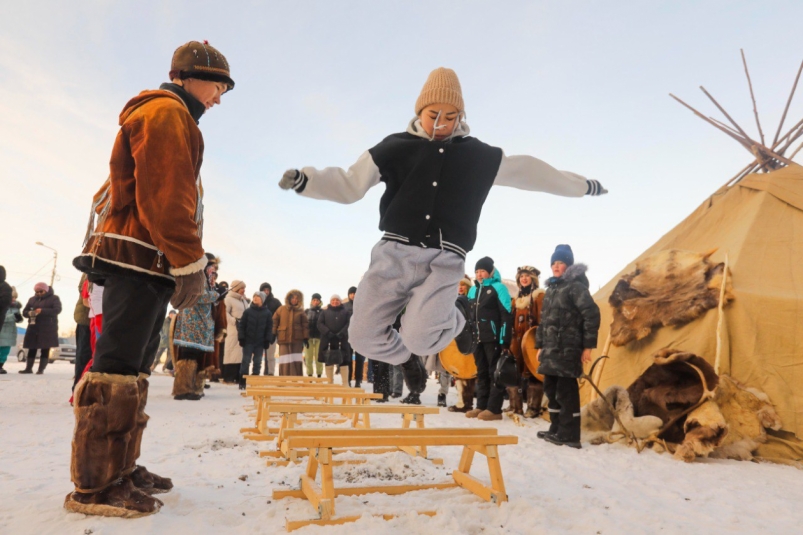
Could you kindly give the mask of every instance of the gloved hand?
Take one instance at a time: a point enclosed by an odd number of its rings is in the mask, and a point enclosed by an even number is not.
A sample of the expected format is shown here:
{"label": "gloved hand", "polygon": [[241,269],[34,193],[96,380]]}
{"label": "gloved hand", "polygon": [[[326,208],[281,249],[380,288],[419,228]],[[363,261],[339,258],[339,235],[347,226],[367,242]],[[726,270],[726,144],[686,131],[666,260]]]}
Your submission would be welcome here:
{"label": "gloved hand", "polygon": [[175,308],[180,310],[194,306],[204,291],[205,286],[207,282],[206,274],[203,270],[187,275],[182,275],[175,277],[176,287],[173,295],[170,300],[171,305]]}
{"label": "gloved hand", "polygon": [[303,343],[304,348],[309,348],[309,340],[304,338]]}
{"label": "gloved hand", "polygon": [[586,195],[597,196],[607,194],[608,190],[603,187],[599,181],[595,180],[591,180],[587,179],[587,190]]}
{"label": "gloved hand", "polygon": [[302,172],[296,169],[288,169],[283,175],[279,183],[280,188],[286,190],[293,189],[302,182],[304,176]]}

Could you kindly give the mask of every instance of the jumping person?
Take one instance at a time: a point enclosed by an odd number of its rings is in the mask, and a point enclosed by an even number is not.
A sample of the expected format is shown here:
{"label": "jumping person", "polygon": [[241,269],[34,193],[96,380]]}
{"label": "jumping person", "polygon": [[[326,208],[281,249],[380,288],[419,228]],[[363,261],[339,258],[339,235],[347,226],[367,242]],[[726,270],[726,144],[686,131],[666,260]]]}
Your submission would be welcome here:
{"label": "jumping person", "polygon": [[205,291],[207,258],[202,245],[203,206],[200,174],[204,145],[197,123],[205,112],[219,103],[223,94],[234,87],[226,57],[206,42],[191,41],[179,47],[173,55],[169,76],[172,82],[142,93],[128,101],[120,116],[120,128],[112,150],[109,178],[93,199],[92,215],[99,214],[97,228],[90,222],[83,251],[72,263],[92,280],[104,283],[104,327],[96,348],[93,367],[76,386],[74,409],[76,420],[72,444],[71,477],[76,489],[65,498],[65,508],[71,512],[131,518],[156,513],[163,504],[150,494],[169,491],[173,483],[137,465],[143,433],[149,417],[145,413],[151,362],[155,355],[168,302],[181,310],[193,306]]}
{"label": "jumping person", "polygon": [[570,245],[557,245],[551,259],[552,276],[547,282],[547,289],[544,297],[541,321],[536,332],[536,345],[539,361],[538,373],[544,375],[544,390],[548,400],[548,409],[551,423],[548,431],[538,431],[537,436],[557,445],[567,445],[574,448],[580,448],[581,419],[579,390],[577,379],[583,372],[583,363],[591,362],[591,349],[596,348],[600,321],[600,310],[592,298],[586,273],[587,267],[583,264],[574,264],[574,257]]}
{"label": "jumping person", "polygon": [[[463,276],[465,257],[474,245],[482,206],[492,186],[500,185],[573,197],[606,193],[599,182],[557,169],[531,156],[506,156],[500,148],[493,147],[469,136],[460,84],[456,74],[450,69],[438,68],[430,74],[415,104],[415,115],[405,132],[391,135],[363,154],[347,171],[336,167],[292,169],[285,171],[278,186],[311,198],[350,204],[362,199],[370,188],[382,182],[387,186],[380,202],[380,229],[385,233],[372,250],[370,266],[359,285],[349,335],[354,350],[370,358],[394,364],[406,363],[412,355],[437,354],[454,340],[463,354],[473,353],[473,336],[466,324],[465,300],[455,300],[454,289]],[[400,333],[391,329],[394,319],[406,307],[407,311]],[[424,366],[415,366],[419,381],[426,381]]]}

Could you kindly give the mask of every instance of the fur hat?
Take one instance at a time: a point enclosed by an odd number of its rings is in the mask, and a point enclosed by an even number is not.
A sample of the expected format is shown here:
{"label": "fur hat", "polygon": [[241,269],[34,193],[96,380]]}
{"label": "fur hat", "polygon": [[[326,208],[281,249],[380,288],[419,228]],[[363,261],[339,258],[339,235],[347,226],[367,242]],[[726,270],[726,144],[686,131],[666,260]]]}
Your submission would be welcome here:
{"label": "fur hat", "polygon": [[40,282],[35,284],[34,289],[35,292],[40,291],[46,292],[49,290],[49,286],[45,283],[44,282]]}
{"label": "fur hat", "polygon": [[492,258],[486,256],[477,261],[475,267],[475,271],[482,269],[486,271],[490,274],[494,272],[494,262]]}
{"label": "fur hat", "polygon": [[556,261],[560,261],[568,266],[572,266],[574,263],[574,257],[573,252],[570,246],[566,244],[561,244],[556,247],[555,251],[551,257],[550,266],[554,264]]}
{"label": "fur hat", "polygon": [[450,104],[456,107],[459,112],[463,112],[465,108],[460,83],[458,78],[454,70],[442,67],[439,67],[430,73],[415,104],[415,113],[417,117],[424,108],[432,104]]}
{"label": "fur hat", "polygon": [[231,282],[230,291],[233,292],[237,292],[241,289],[244,289],[246,286],[244,282],[240,280],[235,280]]}
{"label": "fur hat", "polygon": [[230,75],[230,68],[225,56],[205,40],[203,42],[195,41],[190,41],[182,45],[175,50],[172,58],[169,76],[171,80],[177,78],[183,79],[192,78],[225,83],[230,91],[236,85]]}
{"label": "fur hat", "polygon": [[535,287],[538,287],[540,272],[538,269],[532,266],[522,266],[517,269],[516,278],[515,280],[520,289],[521,288],[520,279],[521,274],[528,274],[533,280]]}
{"label": "fur hat", "polygon": [[459,284],[460,286],[464,286],[470,289],[473,285],[471,279],[467,276],[460,280]]}

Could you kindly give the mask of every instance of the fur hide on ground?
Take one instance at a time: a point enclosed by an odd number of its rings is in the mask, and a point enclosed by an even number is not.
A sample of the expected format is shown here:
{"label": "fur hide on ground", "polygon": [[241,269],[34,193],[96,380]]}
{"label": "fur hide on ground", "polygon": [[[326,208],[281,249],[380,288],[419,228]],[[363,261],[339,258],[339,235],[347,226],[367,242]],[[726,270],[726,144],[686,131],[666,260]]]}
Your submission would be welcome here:
{"label": "fur hide on ground", "polygon": [[715,401],[711,400],[704,403],[687,416],[683,427],[685,434],[683,441],[674,454],[675,459],[691,462],[698,456],[705,457],[721,445],[728,432],[728,427],[723,415]]}
{"label": "fur hide on ground", "polygon": [[660,429],[662,422],[660,418],[650,415],[639,417],[634,417],[634,408],[626,389],[620,386],[611,386],[604,393],[605,399],[600,397],[589,403],[581,409],[581,424],[582,440],[597,444],[615,441],[625,437],[624,432],[611,411],[606,399],[613,407],[620,420],[627,430],[639,439],[644,439]]}
{"label": "fur hide on ground", "polygon": [[721,445],[711,453],[709,457],[743,460],[753,460],[752,453],[763,443],[767,441],[766,429],[781,430],[782,423],[767,395],[757,389],[747,388],[734,379],[728,376],[721,376],[719,386],[715,400],[728,426],[728,433]]}
{"label": "fur hide on ground", "polygon": [[[719,379],[712,366],[700,357],[690,353],[672,349],[663,349],[654,355],[654,362],[627,390],[634,407],[634,413],[636,417],[651,415],[660,418],[664,424],[668,423],[671,419],[699,402],[704,391],[700,376],[688,363],[694,365],[702,371],[706,380],[707,390],[712,391],[717,387]],[[684,427],[685,419],[681,418],[661,436],[669,442],[681,444],[685,435]]]}
{"label": "fur hide on ground", "polygon": [[[708,310],[718,306],[724,268],[724,264],[714,264],[709,260],[714,251],[706,254],[668,249],[637,262],[635,271],[621,278],[609,298],[609,303],[613,308],[613,321],[611,329],[611,341],[616,346],[622,346],[634,340],[640,340],[650,335],[654,329],[663,326],[680,326],[700,317]],[[730,275],[726,284],[725,303],[733,299]]]}

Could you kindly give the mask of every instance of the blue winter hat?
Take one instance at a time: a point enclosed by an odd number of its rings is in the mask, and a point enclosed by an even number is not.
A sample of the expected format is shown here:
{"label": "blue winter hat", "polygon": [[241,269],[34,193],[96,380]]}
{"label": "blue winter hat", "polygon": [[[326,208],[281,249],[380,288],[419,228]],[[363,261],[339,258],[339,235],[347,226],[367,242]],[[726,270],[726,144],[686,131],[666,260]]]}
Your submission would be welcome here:
{"label": "blue winter hat", "polygon": [[574,257],[573,252],[571,248],[568,244],[561,244],[556,246],[555,252],[553,253],[551,258],[550,265],[553,265],[556,261],[560,261],[569,266],[574,265]]}

